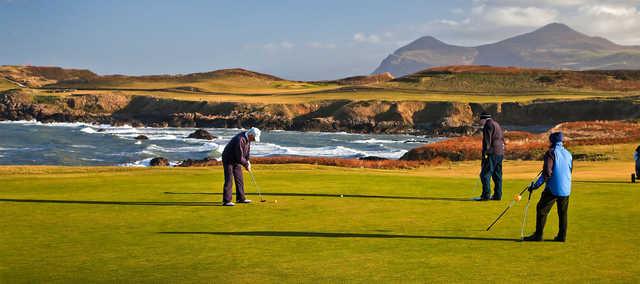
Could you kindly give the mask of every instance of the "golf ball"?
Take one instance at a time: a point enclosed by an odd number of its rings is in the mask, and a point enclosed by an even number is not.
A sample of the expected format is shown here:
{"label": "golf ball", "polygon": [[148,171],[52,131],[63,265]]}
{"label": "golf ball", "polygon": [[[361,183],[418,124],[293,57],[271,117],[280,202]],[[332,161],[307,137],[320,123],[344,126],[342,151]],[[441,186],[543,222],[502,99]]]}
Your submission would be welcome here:
{"label": "golf ball", "polygon": [[342,194],[340,196],[341,198],[344,197]]}
{"label": "golf ball", "polygon": [[274,203],[277,203],[277,200],[274,200]]}

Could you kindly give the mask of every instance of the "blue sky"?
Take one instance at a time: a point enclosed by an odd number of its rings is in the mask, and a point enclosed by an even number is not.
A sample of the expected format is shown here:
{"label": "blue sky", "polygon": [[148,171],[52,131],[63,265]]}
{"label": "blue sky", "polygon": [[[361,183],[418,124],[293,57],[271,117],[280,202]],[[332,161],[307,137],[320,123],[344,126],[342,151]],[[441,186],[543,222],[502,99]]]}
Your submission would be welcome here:
{"label": "blue sky", "polygon": [[550,22],[563,22],[586,34],[603,36],[622,44],[640,44],[640,0],[597,1],[593,0],[545,0],[535,1],[513,0],[469,0],[430,1],[422,0],[387,1],[276,1],[64,1],[0,0],[0,64],[26,64],[86,68],[102,74],[169,74],[199,72],[225,68],[240,67],[297,80],[331,79],[354,75],[367,74],[374,70],[383,58],[401,46],[424,35],[432,35],[450,44],[473,45],[491,42],[531,30]]}

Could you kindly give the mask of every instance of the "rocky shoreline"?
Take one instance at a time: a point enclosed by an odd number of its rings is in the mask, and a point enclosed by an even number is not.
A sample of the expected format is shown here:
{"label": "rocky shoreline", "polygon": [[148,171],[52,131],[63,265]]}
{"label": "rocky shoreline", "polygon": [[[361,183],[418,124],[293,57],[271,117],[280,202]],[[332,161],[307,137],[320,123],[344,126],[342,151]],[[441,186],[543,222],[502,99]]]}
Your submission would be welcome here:
{"label": "rocky shoreline", "polygon": [[11,90],[0,94],[0,120],[37,120],[43,122],[78,122],[121,125],[164,127],[198,127],[235,128],[255,126],[266,129],[362,133],[417,134],[450,136],[471,135],[477,130],[473,125],[479,113],[486,111],[492,113],[503,124],[524,126],[537,125],[552,125],[568,121],[636,119],[640,117],[640,104],[636,103],[637,97],[628,97],[614,100],[604,99],[590,99],[567,101],[536,101],[527,104],[517,103],[477,103],[405,101],[401,102],[379,101],[352,101],[346,100],[291,104],[257,104],[226,102],[186,101],[156,98],[147,96],[103,95],[86,94],[61,97],[31,93],[23,90]]}

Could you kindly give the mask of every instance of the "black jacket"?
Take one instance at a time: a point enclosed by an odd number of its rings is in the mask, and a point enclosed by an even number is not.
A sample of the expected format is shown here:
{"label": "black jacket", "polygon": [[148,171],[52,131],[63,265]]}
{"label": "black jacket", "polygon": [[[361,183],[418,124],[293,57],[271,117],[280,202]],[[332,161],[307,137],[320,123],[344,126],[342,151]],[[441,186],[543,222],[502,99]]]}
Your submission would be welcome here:
{"label": "black jacket", "polygon": [[241,132],[233,137],[225,147],[222,155],[222,159],[223,163],[228,164],[240,164],[247,168],[250,155],[250,142],[247,137],[245,132]]}
{"label": "black jacket", "polygon": [[504,155],[505,146],[504,139],[504,133],[502,128],[497,122],[492,119],[487,119],[483,129],[483,134],[482,155],[484,156],[489,154],[498,155]]}

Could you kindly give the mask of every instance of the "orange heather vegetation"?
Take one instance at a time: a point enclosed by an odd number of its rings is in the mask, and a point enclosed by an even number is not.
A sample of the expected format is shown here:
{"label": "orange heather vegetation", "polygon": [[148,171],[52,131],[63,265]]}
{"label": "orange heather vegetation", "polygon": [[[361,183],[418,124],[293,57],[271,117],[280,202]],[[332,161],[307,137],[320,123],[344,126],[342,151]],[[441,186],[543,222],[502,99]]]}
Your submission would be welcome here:
{"label": "orange heather vegetation", "polygon": [[[342,158],[309,157],[295,156],[279,156],[275,157],[254,157],[250,159],[253,164],[307,164],[356,168],[387,169],[411,169],[426,165],[438,165],[444,163],[445,159],[439,158],[428,160],[409,161],[401,160],[367,160]],[[221,165],[221,162],[213,159],[206,159],[202,160],[187,160],[180,164],[181,167],[201,167]]]}
{"label": "orange heather vegetation", "polygon": [[[509,131],[505,133],[505,141],[506,147],[505,158],[515,160],[513,159],[529,160],[540,159],[549,146],[548,133],[559,131],[564,133],[566,146],[597,145],[605,145],[631,142],[640,140],[640,124],[635,122],[617,121],[592,121],[582,122],[569,122],[560,124],[552,128],[546,133],[539,134],[517,131]],[[443,159],[455,161],[470,160],[476,160],[481,158],[482,135],[477,135],[454,138],[422,146],[414,149],[403,156],[402,160],[420,160]]]}

